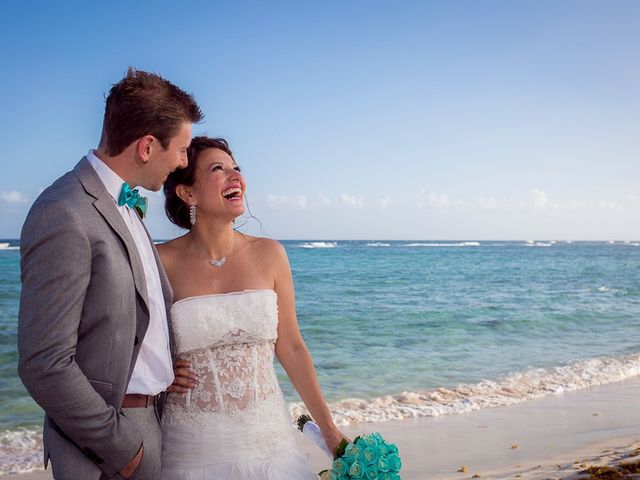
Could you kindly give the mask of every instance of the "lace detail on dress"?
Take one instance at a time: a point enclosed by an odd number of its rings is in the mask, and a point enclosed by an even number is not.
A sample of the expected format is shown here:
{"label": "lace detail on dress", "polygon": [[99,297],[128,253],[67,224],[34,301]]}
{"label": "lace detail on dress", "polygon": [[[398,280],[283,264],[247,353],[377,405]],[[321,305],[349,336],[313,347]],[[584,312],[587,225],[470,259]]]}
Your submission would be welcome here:
{"label": "lace detail on dress", "polygon": [[204,413],[213,413],[232,416],[274,396],[283,401],[273,366],[275,345],[277,333],[277,296],[272,290],[246,291],[246,295],[233,294],[196,297],[175,304],[172,310],[172,326],[176,340],[177,356],[191,360],[192,369],[199,377],[198,386],[186,394],[168,394],[165,410],[166,421],[171,422],[180,417],[180,422],[187,421],[202,426],[207,423],[200,416]]}
{"label": "lace detail on dress", "polygon": [[272,290],[249,290],[230,294],[210,295],[186,298],[173,305],[171,313],[175,347],[179,355],[194,351],[228,344],[267,341],[275,341],[277,334],[278,313],[276,292]]}
{"label": "lace detail on dress", "polygon": [[199,378],[198,386],[187,394],[168,394],[163,414],[163,451],[162,456],[163,480],[182,480],[186,478],[240,480],[313,480],[317,478],[308,468],[304,459],[297,450],[294,438],[295,433],[273,366],[278,322],[276,293],[270,290],[260,290],[224,295],[211,295],[186,299],[173,305],[171,318],[177,356],[189,359]]}

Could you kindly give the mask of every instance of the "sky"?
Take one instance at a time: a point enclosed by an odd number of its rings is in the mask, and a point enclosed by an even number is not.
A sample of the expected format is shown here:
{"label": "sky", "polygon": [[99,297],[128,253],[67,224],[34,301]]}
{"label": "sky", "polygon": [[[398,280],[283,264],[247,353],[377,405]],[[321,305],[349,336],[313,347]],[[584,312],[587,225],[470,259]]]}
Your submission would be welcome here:
{"label": "sky", "polygon": [[[173,1],[106,2],[5,0],[0,3],[0,160],[0,238],[17,238],[31,203],[45,187],[76,164],[99,141],[105,94],[130,66],[158,73],[193,94],[207,117],[192,132],[227,138],[247,181],[251,215],[243,228],[250,233],[280,239],[639,240],[640,230],[640,1],[522,1],[502,0],[265,2]],[[150,207],[147,224],[154,238],[167,239],[183,233],[164,218],[162,194],[149,192]]]}

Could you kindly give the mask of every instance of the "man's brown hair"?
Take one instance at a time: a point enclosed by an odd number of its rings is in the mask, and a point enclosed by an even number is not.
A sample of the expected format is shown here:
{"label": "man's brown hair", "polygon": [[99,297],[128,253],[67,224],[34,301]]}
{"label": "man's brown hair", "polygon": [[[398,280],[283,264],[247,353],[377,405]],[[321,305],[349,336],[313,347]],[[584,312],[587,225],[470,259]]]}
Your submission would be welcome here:
{"label": "man's brown hair", "polygon": [[120,154],[133,142],[146,135],[153,135],[165,149],[168,148],[171,138],[176,135],[181,125],[185,123],[199,123],[203,118],[203,114],[192,95],[185,92],[159,75],[143,71],[130,67],[122,80],[113,85],[106,100],[102,134],[100,145],[107,155],[114,156]]}

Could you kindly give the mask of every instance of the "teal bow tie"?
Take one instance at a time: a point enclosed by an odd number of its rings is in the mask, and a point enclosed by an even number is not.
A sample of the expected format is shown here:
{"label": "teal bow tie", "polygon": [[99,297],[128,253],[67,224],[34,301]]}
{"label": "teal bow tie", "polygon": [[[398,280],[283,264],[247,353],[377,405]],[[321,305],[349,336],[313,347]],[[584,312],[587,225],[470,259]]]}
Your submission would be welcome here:
{"label": "teal bow tie", "polygon": [[138,190],[139,189],[131,189],[130,185],[125,182],[122,187],[118,200],[118,205],[121,206],[126,205],[134,209],[141,219],[143,218],[146,212],[147,208],[147,201],[146,197],[140,196]]}

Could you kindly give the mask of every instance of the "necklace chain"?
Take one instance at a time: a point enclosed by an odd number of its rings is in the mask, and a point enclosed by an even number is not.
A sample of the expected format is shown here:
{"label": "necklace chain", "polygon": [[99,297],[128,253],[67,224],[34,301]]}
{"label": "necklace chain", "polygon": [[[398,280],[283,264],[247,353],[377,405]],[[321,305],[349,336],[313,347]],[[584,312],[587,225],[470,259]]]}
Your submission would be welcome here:
{"label": "necklace chain", "polygon": [[[223,266],[227,260],[227,256],[231,251],[234,245],[235,241],[235,232],[233,232],[231,241],[229,246],[223,255],[223,256],[218,259],[208,257],[207,253],[207,259],[210,264],[215,267],[219,268]],[[202,249],[206,255],[206,250],[202,247]]]}

